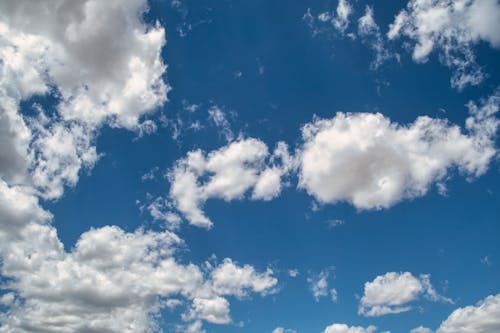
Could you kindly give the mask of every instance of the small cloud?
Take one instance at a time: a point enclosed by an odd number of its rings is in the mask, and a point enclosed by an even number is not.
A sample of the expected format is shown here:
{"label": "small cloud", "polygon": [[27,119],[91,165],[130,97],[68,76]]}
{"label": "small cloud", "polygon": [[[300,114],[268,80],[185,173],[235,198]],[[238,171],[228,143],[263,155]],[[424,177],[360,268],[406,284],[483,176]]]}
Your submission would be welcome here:
{"label": "small cloud", "polygon": [[297,269],[292,269],[288,270],[288,275],[293,278],[297,277],[299,274],[299,270]]}
{"label": "small cloud", "polygon": [[335,228],[345,224],[345,221],[341,219],[332,219],[325,221],[325,222],[329,228]]}
{"label": "small cloud", "polygon": [[492,262],[490,256],[487,255],[480,259],[480,262],[484,265],[488,266],[492,266]]}

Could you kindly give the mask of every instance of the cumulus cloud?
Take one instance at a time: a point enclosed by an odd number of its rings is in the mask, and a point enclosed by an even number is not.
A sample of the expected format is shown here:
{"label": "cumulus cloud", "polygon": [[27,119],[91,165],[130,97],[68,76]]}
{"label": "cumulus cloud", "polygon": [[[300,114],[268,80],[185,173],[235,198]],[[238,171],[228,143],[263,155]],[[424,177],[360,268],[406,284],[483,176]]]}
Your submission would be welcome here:
{"label": "cumulus cloud", "polygon": [[349,326],[345,324],[342,324],[336,323],[329,326],[328,326],[324,329],[323,333],[371,333],[375,332],[377,328],[375,326],[371,325],[365,328],[366,327],[356,326]]}
{"label": "cumulus cloud", "polygon": [[160,302],[163,297],[182,297],[191,302],[183,318],[187,321],[203,320],[219,324],[230,323],[229,301],[221,295],[243,296],[250,290],[264,295],[270,292],[277,283],[270,270],[260,274],[248,265],[241,267],[227,259],[207,274],[195,264],[181,264],[174,257],[175,250],[184,243],[172,232],[150,232],[138,230],[130,234],[115,226],[93,229],[81,235],[71,252],[65,252],[52,226],[35,223],[29,223],[16,239],[2,238],[3,274],[12,279],[7,285],[7,289],[15,291],[7,312],[0,318],[5,328],[22,332],[34,331],[61,332],[61,325],[65,332],[95,331],[104,332],[129,332],[148,331],[156,322],[153,317],[168,302]]}
{"label": "cumulus cloud", "polygon": [[370,317],[405,312],[412,309],[410,303],[417,300],[422,296],[432,301],[440,301],[451,302],[451,300],[438,295],[430,282],[430,275],[423,274],[417,277],[408,272],[401,273],[393,272],[389,272],[383,275],[378,276],[371,282],[366,282],[364,288],[364,293],[360,301],[359,310],[359,314]]}
{"label": "cumulus cloud", "polygon": [[267,145],[258,139],[250,138],[232,142],[226,146],[207,154],[200,150],[190,151],[186,157],[178,161],[174,167],[169,173],[169,178],[171,183],[170,196],[176,207],[191,224],[204,227],[211,227],[212,223],[209,218],[205,216],[202,207],[205,201],[211,198],[219,198],[229,202],[236,199],[242,199],[248,191],[253,190],[251,198],[255,200],[269,200],[280,194],[282,186],[282,177],[287,174],[291,166],[291,161],[286,144],[280,142],[272,154],[269,153]]}
{"label": "cumulus cloud", "polygon": [[360,209],[376,209],[387,208],[404,199],[410,199],[424,195],[432,185],[444,180],[450,169],[457,169],[468,177],[477,177],[485,172],[491,160],[497,153],[493,143],[498,126],[498,120],[495,116],[499,108],[499,95],[495,94],[478,106],[473,103],[469,104],[470,117],[466,120],[465,133],[459,127],[441,119],[436,119],[425,116],[418,117],[412,124],[402,125],[392,122],[382,114],[358,113],[338,113],[331,119],[315,118],[303,127],[302,132],[304,142],[297,155],[299,167],[299,187],[304,189],[322,203],[348,202]]}
{"label": "cumulus cloud", "polygon": [[417,62],[425,62],[434,49],[438,51],[442,62],[453,70],[451,81],[452,86],[460,90],[469,85],[477,85],[487,76],[476,62],[476,57],[473,49],[474,45],[481,41],[486,42],[496,49],[500,48],[500,35],[499,31],[500,13],[500,4],[495,0],[450,1],[444,0],[431,1],[425,0],[410,0],[406,9],[401,11],[390,26],[388,37],[394,39],[401,37],[405,37],[411,41],[413,59]]}
{"label": "cumulus cloud", "polygon": [[[160,57],[160,51],[165,41],[163,28],[159,25],[148,27],[142,22],[141,15],[147,7],[144,0],[114,1],[103,2],[88,0],[79,2],[65,1],[38,1],[34,3],[27,1],[5,2],[0,5],[2,28],[3,52],[17,49],[30,72],[23,77],[23,83],[30,82],[30,91],[44,92],[48,84],[56,86],[60,98],[59,111],[65,120],[74,119],[97,125],[108,118],[114,124],[128,128],[136,126],[140,116],[164,102],[168,88],[161,76],[166,68]],[[36,47],[26,47],[27,43]]]}
{"label": "cumulus cloud", "polygon": [[[104,124],[135,130],[142,134],[154,131],[156,124],[142,117],[166,101],[168,86],[161,78],[167,67],[161,62],[160,51],[165,43],[164,30],[159,24],[150,27],[141,20],[148,4],[143,0],[113,1],[21,1],[0,3],[0,91],[0,244],[2,288],[5,292],[0,298],[2,308],[0,332],[144,332],[157,330],[157,320],[163,307],[183,307],[187,332],[202,332],[202,322],[225,323],[231,322],[229,302],[224,296],[242,297],[253,292],[263,295],[273,292],[277,281],[270,269],[261,273],[249,265],[240,266],[229,259],[224,260],[223,264],[208,268],[178,261],[175,252],[185,244],[178,236],[168,231],[158,232],[139,230],[127,232],[116,226],[108,226],[87,231],[80,236],[73,248],[66,250],[57,235],[57,230],[51,225],[52,215],[41,206],[39,199],[58,199],[63,195],[65,186],[75,186],[82,168],[91,169],[99,157],[94,143],[99,131]],[[39,105],[33,105],[37,115],[21,115],[20,102],[34,95],[48,95],[53,102],[50,111]],[[176,224],[175,216],[168,215],[166,203],[155,201],[148,207],[153,218]]]}
{"label": "cumulus cloud", "polygon": [[323,12],[317,15],[317,19],[321,22],[328,22],[332,24],[335,29],[339,32],[343,34],[347,29],[350,23],[350,17],[353,11],[351,4],[346,0],[339,0],[338,4],[336,8],[335,12]]}
{"label": "cumulus cloud", "polygon": [[[92,167],[98,158],[94,142],[98,129],[104,124],[136,130],[140,133],[150,132],[156,125],[149,120],[140,123],[141,117],[166,101],[166,94],[169,88],[162,78],[166,68],[161,59],[160,52],[165,42],[164,29],[158,24],[150,26],[143,22],[142,15],[147,8],[145,0],[111,1],[102,2],[91,0],[75,2],[65,1],[24,1],[2,2],[0,6],[0,54],[3,60],[0,64],[0,121],[2,149],[0,154],[1,176],[14,183],[35,186],[44,199],[57,199],[62,195],[64,186],[77,184],[79,169]],[[34,95],[49,95],[53,99],[55,112],[49,116],[40,105],[36,106],[39,115],[35,117],[20,115],[18,103]]]}
{"label": "cumulus cloud", "polygon": [[277,279],[272,276],[273,272],[270,268],[265,273],[257,273],[253,267],[249,265],[245,265],[242,267],[237,266],[231,259],[228,258],[223,261],[223,263],[213,270],[211,274],[212,287],[218,295],[234,295],[240,297],[248,296],[248,290],[265,295],[270,292],[273,292],[273,288],[277,283]]}
{"label": "cumulus cloud", "polygon": [[474,306],[468,306],[456,309],[451,314],[440,326],[436,332],[439,333],[464,333],[468,332],[483,333],[492,333],[500,331],[500,294],[495,295],[491,295],[480,301]]}

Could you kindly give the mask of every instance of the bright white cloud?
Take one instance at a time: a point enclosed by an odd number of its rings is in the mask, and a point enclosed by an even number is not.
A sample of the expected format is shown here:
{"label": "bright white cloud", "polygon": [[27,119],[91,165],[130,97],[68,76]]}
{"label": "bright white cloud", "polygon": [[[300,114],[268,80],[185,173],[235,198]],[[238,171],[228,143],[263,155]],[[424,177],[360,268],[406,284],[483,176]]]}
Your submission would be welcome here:
{"label": "bright white cloud", "polygon": [[468,333],[472,332],[477,333],[494,333],[500,331],[500,294],[495,295],[491,295],[480,301],[474,306],[468,306],[455,310],[440,326],[436,333]]}
{"label": "bright white cloud", "polygon": [[170,196],[176,207],[186,218],[191,224],[204,227],[210,227],[212,223],[202,210],[203,203],[210,198],[219,198],[227,201],[242,199],[249,190],[253,189],[252,199],[269,200],[280,194],[282,183],[281,178],[289,171],[292,162],[288,154],[288,147],[283,143],[279,143],[274,153],[270,154],[266,144],[257,139],[250,138],[232,142],[224,147],[206,154],[200,150],[190,151],[185,158],[179,160],[169,174],[169,178],[171,182]]}
{"label": "bright white cloud", "polygon": [[[202,320],[218,323],[230,323],[229,301],[219,294],[239,297],[254,292],[264,295],[273,292],[277,281],[270,270],[260,273],[248,265],[241,267],[226,258],[223,265],[203,269],[191,263],[184,264],[175,260],[176,249],[184,244],[174,233],[145,231],[126,232],[115,225],[92,229],[82,234],[73,248],[66,252],[51,223],[52,215],[40,206],[39,199],[56,199],[62,196],[66,185],[75,186],[82,168],[92,168],[98,159],[94,141],[103,124],[137,130],[140,135],[155,130],[156,124],[141,117],[166,101],[167,86],[162,79],[166,66],[161,62],[160,51],[165,42],[164,30],[160,25],[148,26],[142,21],[142,15],[147,8],[145,0],[109,1],[59,1],[21,1],[0,3],[0,66],[0,249],[2,265],[3,288],[10,291],[1,297],[0,332],[144,332],[156,330],[158,314],[162,307],[186,306],[184,316],[188,332],[203,332]],[[36,94],[50,94],[57,99],[52,114],[35,105],[37,116],[21,116],[18,103]],[[148,208],[154,218],[176,224],[175,216],[168,214],[166,205],[155,201]],[[212,271],[224,273],[230,263],[229,276],[212,280]]]}
{"label": "bright white cloud", "polygon": [[226,259],[219,266],[212,271],[211,275],[212,287],[218,295],[234,295],[239,297],[243,297],[247,295],[249,290],[264,295],[275,290],[273,290],[277,283],[277,279],[273,277],[273,272],[271,269],[267,269],[265,273],[259,273],[255,271],[254,267],[247,265],[240,267],[233,263],[232,259]]}
{"label": "bright white cloud", "polygon": [[349,326],[345,324],[342,324],[336,323],[326,327],[323,333],[371,333],[375,332],[377,328],[375,326],[371,325],[365,328],[366,327],[356,326]]}
{"label": "bright white cloud", "polygon": [[[140,133],[149,133],[157,127],[149,119],[140,124],[141,117],[166,101],[167,86],[161,78],[167,67],[161,62],[160,51],[165,43],[164,30],[160,25],[146,26],[141,17],[147,8],[145,0],[109,1],[105,2],[90,0],[76,2],[64,0],[31,2],[22,0],[13,2],[1,2],[0,7],[0,54],[3,60],[0,65],[0,126],[2,134],[0,160],[2,177],[17,184],[35,186],[44,199],[57,199],[62,195],[64,186],[76,184],[81,168],[92,168],[98,157],[93,141],[99,128],[104,124],[136,130]],[[21,117],[18,109],[20,101],[37,94],[56,96],[55,112],[48,117],[41,106],[35,106],[39,113],[38,117]]]}
{"label": "bright white cloud", "polygon": [[8,235],[2,234],[3,274],[14,279],[7,287],[16,293],[8,305],[10,309],[0,318],[5,328],[19,332],[37,331],[52,332],[78,332],[87,330],[104,332],[129,332],[148,331],[156,322],[152,316],[164,306],[168,306],[168,302],[163,303],[159,299],[172,296],[182,297],[191,302],[183,318],[187,321],[203,320],[219,324],[231,322],[229,303],[222,295],[240,297],[249,292],[256,292],[265,295],[272,291],[277,283],[270,270],[260,274],[250,265],[239,267],[228,258],[208,274],[193,264],[181,265],[173,256],[176,249],[183,242],[172,232],[147,232],[139,230],[133,233],[127,233],[115,226],[93,229],[81,235],[72,252],[65,252],[52,226],[32,223],[23,228],[15,240],[9,239]]}
{"label": "bright white cloud", "polygon": [[[100,1],[88,0],[75,2],[71,1],[37,1],[35,4],[29,1],[4,2],[0,5],[0,18],[2,26],[3,53],[21,46],[18,50],[21,61],[27,62],[18,65],[29,69],[28,73],[22,75],[22,88],[29,82],[30,91],[46,91],[48,83],[56,86],[62,99],[58,109],[65,120],[77,120],[92,124],[99,124],[108,119],[115,125],[130,128],[136,126],[141,115],[164,102],[168,88],[160,77],[166,69],[160,58],[160,50],[165,42],[164,29],[160,26],[148,27],[142,22],[141,15],[147,7],[144,0],[112,1]],[[26,44],[36,46],[28,48]]]}
{"label": "bright white cloud", "polygon": [[450,300],[438,295],[430,283],[430,276],[423,274],[417,277],[408,272],[401,273],[393,272],[389,272],[383,275],[378,276],[371,282],[366,282],[364,288],[364,293],[360,301],[359,310],[359,314],[370,317],[405,312],[412,309],[410,303],[417,300],[422,296],[433,301],[442,301],[451,302]]}
{"label": "bright white cloud", "polygon": [[304,189],[322,203],[348,202],[360,209],[374,209],[387,208],[404,199],[410,199],[424,195],[434,183],[444,181],[449,170],[455,168],[469,177],[479,176],[486,171],[490,161],[496,154],[493,139],[498,128],[498,120],[495,116],[499,108],[500,97],[496,94],[478,106],[472,103],[469,106],[470,115],[466,123],[467,134],[458,127],[440,119],[435,119],[425,116],[418,117],[414,123],[407,125],[393,123],[381,114],[358,113],[354,114],[338,113],[331,119],[314,118],[312,122],[305,125],[302,130],[304,142],[298,153],[299,173],[299,187]]}
{"label": "bright white cloud", "polygon": [[391,39],[404,36],[413,41],[413,59],[418,62],[425,62],[433,50],[439,50],[442,62],[454,71],[451,81],[452,86],[461,89],[469,85],[478,85],[486,76],[476,62],[473,45],[481,41],[488,42],[493,48],[500,48],[500,4],[495,0],[463,0],[457,1],[439,0],[435,1],[421,0],[410,0],[406,10],[399,12],[391,26],[387,36]]}

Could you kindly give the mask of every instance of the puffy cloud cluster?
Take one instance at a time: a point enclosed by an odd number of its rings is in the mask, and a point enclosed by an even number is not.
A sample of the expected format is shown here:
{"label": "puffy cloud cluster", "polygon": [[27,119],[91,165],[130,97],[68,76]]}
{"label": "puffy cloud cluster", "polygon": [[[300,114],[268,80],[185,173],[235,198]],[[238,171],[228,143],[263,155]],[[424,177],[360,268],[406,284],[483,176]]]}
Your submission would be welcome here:
{"label": "puffy cloud cluster", "polygon": [[[1,2],[0,7],[0,67],[0,112],[2,177],[12,183],[33,186],[44,199],[56,199],[61,196],[65,185],[76,185],[81,167],[91,168],[98,159],[94,142],[99,127],[106,123],[114,126],[143,131],[145,126],[140,123],[141,117],[166,101],[167,86],[161,78],[167,68],[161,61],[160,52],[165,42],[164,29],[160,26],[147,26],[142,19],[142,15],[147,8],[145,0],[111,1],[104,2],[91,0],[74,2],[65,0],[32,2],[23,0],[12,2]],[[51,95],[54,112],[46,110],[47,105],[36,105],[38,116],[28,116],[20,114],[19,103],[34,95]]]}
{"label": "puffy cloud cluster", "polygon": [[403,200],[424,196],[434,185],[443,190],[450,173],[456,170],[470,180],[486,172],[491,161],[497,154],[495,139],[500,123],[497,117],[500,105],[499,91],[478,103],[468,102],[469,115],[463,128],[442,119],[420,116],[413,123],[405,125],[396,123],[379,113],[338,113],[331,119],[314,118],[302,128],[303,141],[291,157],[285,143],[279,142],[273,153],[269,153],[267,145],[258,139],[251,138],[234,141],[219,149],[206,153],[199,149],[189,152],[186,157],[180,159],[168,173],[171,185],[164,215],[173,217],[177,209],[191,224],[207,228],[212,226],[212,222],[203,211],[203,204],[212,197],[228,201],[243,199],[250,190],[252,200],[271,200],[280,194],[285,176],[293,172],[298,174],[298,186],[322,204],[347,202],[359,209],[381,209],[390,207]]}
{"label": "puffy cloud cluster", "polygon": [[495,116],[499,107],[499,95],[493,95],[480,106],[473,104],[469,105],[471,115],[466,124],[467,133],[463,133],[461,128],[446,121],[425,116],[418,117],[412,124],[402,125],[392,122],[381,114],[360,113],[354,114],[338,113],[331,119],[315,119],[303,127],[302,131],[304,142],[297,157],[299,161],[299,186],[322,203],[348,202],[360,209],[376,209],[389,207],[403,199],[410,199],[424,195],[432,185],[443,180],[450,169],[455,168],[465,175],[474,177],[480,175],[486,171],[490,161],[496,154],[494,143],[494,136],[498,128],[498,120]]}
{"label": "puffy cloud cluster", "polygon": [[409,311],[412,307],[408,304],[417,300],[422,296],[432,301],[441,301],[450,302],[452,301],[437,294],[430,282],[430,276],[423,274],[417,277],[408,272],[401,273],[393,272],[389,272],[375,278],[373,281],[365,283],[364,289],[364,293],[360,301],[359,314],[372,317]]}
{"label": "puffy cloud cluster", "polygon": [[[147,7],[146,0],[108,1],[26,1],[0,2],[0,138],[0,248],[2,284],[0,332],[147,332],[157,330],[157,320],[163,307],[183,306],[187,332],[202,332],[202,322],[231,323],[229,302],[225,297],[234,296],[240,298],[252,292],[264,295],[274,292],[277,281],[270,269],[260,274],[250,265],[240,266],[227,258],[219,265],[202,267],[191,263],[181,263],[176,258],[176,249],[185,245],[173,232],[134,231],[129,233],[114,225],[90,230],[82,234],[72,249],[67,251],[59,239],[55,228],[51,225],[52,215],[41,206],[39,199],[57,199],[63,195],[65,185],[75,186],[82,168],[91,168],[98,159],[94,140],[103,124],[137,130],[140,134],[154,130],[155,125],[147,120],[141,123],[143,116],[166,101],[167,86],[161,77],[166,70],[159,53],[165,43],[164,30],[160,25],[148,26],[141,19]],[[21,114],[20,103],[34,95],[47,95],[51,105],[33,105],[36,115]],[[175,216],[162,215],[164,208],[159,201],[149,209],[159,218],[175,223]],[[259,193],[265,195],[265,185]]]}
{"label": "puffy cloud cluster", "polygon": [[30,223],[15,239],[2,239],[3,274],[13,279],[7,286],[12,292],[3,297],[3,305],[9,307],[9,311],[1,315],[2,332],[28,332],[32,331],[65,332],[97,331],[102,332],[145,332],[155,326],[154,314],[169,303],[169,298],[176,299],[180,297],[191,302],[183,318],[187,321],[203,320],[220,324],[231,322],[228,300],[220,295],[240,297],[250,291],[264,295],[271,292],[277,283],[271,270],[259,274],[249,265],[239,266],[228,259],[208,272],[193,264],[180,264],[174,257],[175,249],[184,243],[172,232],[147,232],[139,229],[133,233],[128,233],[115,226],[92,229],[82,235],[71,252],[65,252],[52,226]]}
{"label": "puffy cloud cluster", "polygon": [[484,79],[485,75],[476,61],[472,46],[481,41],[485,41],[495,48],[500,48],[500,34],[499,30],[500,14],[500,4],[495,0],[461,0],[457,1],[441,0],[410,0],[406,9],[400,12],[390,26],[388,37],[394,39],[403,36],[414,42],[412,55],[414,60],[418,62],[425,62],[433,50],[439,50],[442,63],[454,70],[451,82],[452,86],[461,89],[469,85],[477,85]]}
{"label": "puffy cloud cluster", "polygon": [[282,177],[287,174],[292,166],[292,162],[286,144],[280,142],[272,154],[269,153],[267,145],[258,139],[250,138],[232,142],[226,146],[207,154],[200,150],[190,151],[186,157],[178,161],[174,167],[169,173],[171,183],[170,196],[176,207],[186,218],[191,224],[207,228],[211,227],[212,223],[202,210],[203,203],[211,198],[218,198],[228,201],[243,198],[248,191],[252,190],[251,199],[256,200],[269,200],[280,194],[282,186]]}
{"label": "puffy cloud cluster", "polygon": [[500,331],[500,294],[495,295],[491,295],[480,301],[474,306],[468,306],[456,309],[440,326],[436,332],[439,333],[464,333],[468,332],[487,333],[492,333]]}

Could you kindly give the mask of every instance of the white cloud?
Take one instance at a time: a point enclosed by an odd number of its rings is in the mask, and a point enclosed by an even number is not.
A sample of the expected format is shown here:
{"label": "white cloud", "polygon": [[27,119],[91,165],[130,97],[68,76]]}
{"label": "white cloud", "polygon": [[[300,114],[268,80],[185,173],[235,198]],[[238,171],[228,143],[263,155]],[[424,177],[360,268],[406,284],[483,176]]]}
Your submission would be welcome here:
{"label": "white cloud", "polygon": [[337,293],[336,289],[332,288],[331,290],[328,290],[328,282],[330,275],[330,270],[322,270],[318,275],[310,277],[307,280],[310,286],[311,291],[317,303],[321,297],[325,297],[330,293],[332,301],[335,302],[337,301]]}
{"label": "white cloud", "polygon": [[305,22],[311,29],[314,35],[323,32],[321,28],[315,23],[316,19],[322,23],[326,23],[333,28],[342,35],[345,35],[350,23],[350,17],[354,11],[350,1],[346,0],[339,0],[335,11],[326,11],[318,14],[316,18],[312,15],[311,10],[308,8],[307,12],[304,14],[303,19]]}
{"label": "white cloud", "polygon": [[[229,301],[217,294],[220,285],[211,280],[212,270],[221,271],[225,266],[203,269],[191,263],[183,264],[175,260],[176,249],[183,246],[183,241],[171,232],[136,231],[127,232],[115,226],[92,229],[82,234],[73,248],[66,252],[51,223],[52,215],[41,207],[38,199],[56,199],[62,196],[65,186],[75,186],[82,168],[91,169],[98,159],[94,141],[101,127],[106,124],[138,131],[139,135],[155,130],[156,124],[141,117],[166,101],[167,86],[162,79],[166,67],[161,61],[160,52],[165,42],[163,28],[158,24],[149,27],[141,20],[148,4],[143,0],[113,1],[38,1],[0,2],[0,55],[5,61],[0,62],[0,246],[3,287],[10,291],[2,296],[1,332],[143,332],[155,330],[161,307],[186,306],[187,332],[203,332],[201,320],[217,323],[230,323]],[[223,263],[232,263],[233,272],[244,272],[226,278],[224,295],[238,297],[254,292],[265,295],[273,291],[277,282],[270,270],[260,273],[248,265],[240,267],[228,259]],[[18,103],[35,94],[49,94],[56,99],[53,113],[35,105],[38,116],[21,116]],[[177,224],[161,202],[148,207],[154,218]],[[230,279],[246,278],[249,271],[252,280],[233,281]]]}
{"label": "white cloud", "polygon": [[336,9],[336,12],[337,16],[333,18],[332,22],[337,30],[342,31],[340,32],[345,32],[348,27],[349,23],[349,17],[352,13],[353,10],[351,5],[350,4],[347,0],[339,0],[338,5]]}
{"label": "white cloud", "polygon": [[281,327],[277,327],[271,332],[274,333],[296,333],[296,331],[292,329],[289,329]]}
{"label": "white cloud", "polygon": [[253,188],[252,199],[269,200],[278,195],[281,190],[281,178],[289,171],[292,162],[288,154],[288,147],[283,143],[279,143],[273,154],[269,154],[266,144],[257,139],[250,138],[232,142],[224,147],[206,154],[200,150],[190,151],[186,157],[178,161],[174,167],[169,173],[169,178],[171,183],[170,196],[176,207],[186,218],[191,224],[204,227],[209,227],[213,224],[204,214],[202,207],[205,201],[211,198],[218,198],[228,201],[243,198],[247,192]]}
{"label": "white cloud", "polygon": [[232,259],[226,259],[218,267],[213,270],[211,274],[212,288],[219,295],[232,295],[240,297],[248,296],[248,291],[252,291],[264,295],[274,292],[274,288],[277,283],[277,279],[273,277],[273,271],[269,268],[263,273],[259,273],[255,271],[254,267],[247,265],[240,267],[233,263]]}
{"label": "white cloud", "polygon": [[373,8],[369,6],[366,6],[364,15],[358,19],[358,33],[362,38],[365,43],[368,44],[375,54],[375,59],[370,63],[370,68],[375,70],[379,68],[383,63],[392,57],[392,56],[389,52],[384,45],[384,41],[379,26],[375,23]]}
{"label": "white cloud", "polygon": [[415,328],[410,331],[410,333],[433,333],[433,330],[430,329],[422,326],[418,326],[420,327]]}
{"label": "white cloud", "polygon": [[366,327],[354,326],[349,326],[345,324],[342,324],[336,323],[326,327],[323,333],[371,333],[375,332],[377,328],[375,326],[371,325],[365,328]]}
{"label": "white cloud", "polygon": [[[89,0],[80,2],[66,1],[38,1],[34,4],[29,1],[6,2],[0,5],[0,19],[2,24],[4,47],[1,51],[5,52],[20,45],[21,60],[27,63],[22,66],[31,69],[23,78],[23,88],[28,81],[32,91],[42,91],[49,82],[57,87],[61,100],[59,111],[65,120],[77,120],[96,125],[107,119],[117,126],[132,128],[137,125],[139,117],[165,101],[168,88],[160,77],[166,69],[160,58],[160,51],[165,41],[163,28],[159,26],[148,27],[142,22],[141,15],[147,7],[144,0],[114,1],[100,1]],[[35,48],[25,47],[27,42]]]}
{"label": "white cloud", "polygon": [[288,271],[288,275],[293,278],[297,277],[299,274],[299,270],[297,269],[289,269]]}
{"label": "white cloud", "polygon": [[234,135],[231,129],[231,127],[228,120],[227,121],[226,115],[223,111],[222,109],[217,106],[212,106],[208,111],[209,115],[209,119],[214,122],[214,123],[220,131],[220,134],[225,138],[227,142],[230,142],[234,140]]}
{"label": "white cloud", "polygon": [[364,288],[364,294],[361,299],[358,312],[362,315],[371,317],[404,312],[408,311],[412,309],[410,303],[417,300],[422,296],[433,301],[440,301],[451,302],[451,300],[438,295],[430,283],[430,276],[423,274],[417,277],[408,272],[401,273],[393,272],[389,272],[383,275],[378,276],[371,282],[366,282]]}
{"label": "white cloud", "polygon": [[466,134],[457,126],[440,119],[435,119],[425,116],[418,117],[412,124],[404,125],[393,123],[381,114],[358,113],[354,114],[338,113],[331,119],[314,118],[312,122],[305,125],[302,130],[304,142],[297,155],[299,166],[299,187],[304,189],[322,203],[348,202],[360,209],[379,209],[389,207],[404,199],[410,199],[424,195],[433,184],[444,181],[450,169],[455,168],[468,177],[479,176],[486,171],[490,161],[496,154],[493,139],[498,128],[498,119],[494,116],[498,112],[500,97],[496,94],[478,106],[469,103],[470,116],[466,121]]}
{"label": "white cloud", "polygon": [[471,332],[478,333],[494,333],[500,331],[500,294],[495,295],[491,295],[480,301],[474,306],[468,306],[455,310],[440,326],[436,333],[467,333]]}
{"label": "white cloud", "polygon": [[500,48],[500,32],[498,22],[500,22],[500,4],[495,0],[450,1],[444,0],[433,1],[423,0],[410,0],[406,10],[399,12],[391,26],[387,36],[391,39],[404,36],[413,41],[413,59],[418,62],[425,62],[433,50],[437,49],[440,53],[440,60],[454,71],[451,81],[452,86],[461,89],[469,85],[478,85],[486,76],[476,61],[472,47],[480,41],[488,42],[493,48]]}
{"label": "white cloud", "polygon": [[[58,199],[63,193],[64,186],[77,184],[79,170],[94,166],[98,156],[93,142],[98,130],[103,124],[137,130],[140,134],[153,132],[156,126],[150,119],[140,123],[141,117],[166,101],[167,86],[161,78],[167,68],[161,61],[160,52],[165,42],[164,30],[160,25],[148,26],[142,21],[142,15],[147,8],[145,0],[111,1],[105,2],[90,0],[76,2],[64,0],[55,2],[45,0],[33,2],[22,0],[0,4],[0,54],[4,60],[0,65],[0,121],[2,149],[0,154],[1,176],[14,183],[36,187],[44,199]],[[55,96],[54,113],[48,116],[40,105],[33,106],[39,113],[38,117],[21,116],[18,109],[20,101],[37,94]]]}

